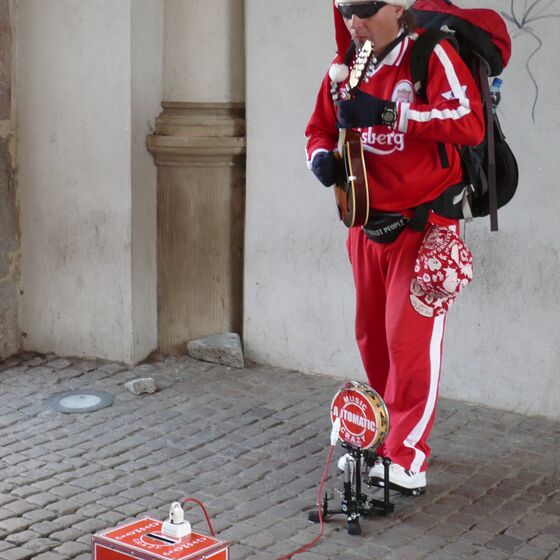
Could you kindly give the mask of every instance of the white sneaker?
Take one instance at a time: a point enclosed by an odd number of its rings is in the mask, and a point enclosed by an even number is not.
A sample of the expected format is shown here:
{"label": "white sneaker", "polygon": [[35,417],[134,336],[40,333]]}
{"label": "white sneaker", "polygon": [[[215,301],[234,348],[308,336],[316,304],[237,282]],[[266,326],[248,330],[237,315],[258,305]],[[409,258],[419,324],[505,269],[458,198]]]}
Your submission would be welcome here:
{"label": "white sneaker", "polygon": [[[427,484],[425,472],[415,473],[405,469],[400,465],[396,463],[391,463],[389,466],[389,481],[392,487],[403,488],[407,490],[424,490]],[[369,474],[370,478],[375,479],[379,486],[383,486],[385,474],[384,466],[381,461],[380,461],[371,468]]]}

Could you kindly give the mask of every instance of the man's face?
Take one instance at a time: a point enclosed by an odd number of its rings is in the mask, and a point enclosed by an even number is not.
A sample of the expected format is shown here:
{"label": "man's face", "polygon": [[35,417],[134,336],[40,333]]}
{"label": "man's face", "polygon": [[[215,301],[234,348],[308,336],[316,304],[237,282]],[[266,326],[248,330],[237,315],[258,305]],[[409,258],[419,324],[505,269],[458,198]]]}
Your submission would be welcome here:
{"label": "man's face", "polygon": [[384,4],[375,15],[363,19],[355,15],[350,18],[344,18],[344,22],[354,41],[360,44],[367,40],[369,40],[381,47],[390,42],[396,35],[400,28],[399,19],[404,10],[400,7]]}

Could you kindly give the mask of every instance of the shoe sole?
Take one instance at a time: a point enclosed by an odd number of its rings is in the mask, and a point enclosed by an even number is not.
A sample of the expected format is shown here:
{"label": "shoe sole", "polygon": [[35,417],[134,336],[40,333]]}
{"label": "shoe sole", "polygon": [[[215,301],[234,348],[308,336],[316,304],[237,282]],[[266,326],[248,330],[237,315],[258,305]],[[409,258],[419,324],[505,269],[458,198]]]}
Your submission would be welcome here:
{"label": "shoe sole", "polygon": [[[403,494],[414,496],[424,495],[426,491],[426,486],[409,488],[395,484],[396,483],[389,482],[389,488]],[[368,479],[368,483],[373,486],[376,486],[380,488],[384,488],[384,480],[380,478],[372,477]]]}

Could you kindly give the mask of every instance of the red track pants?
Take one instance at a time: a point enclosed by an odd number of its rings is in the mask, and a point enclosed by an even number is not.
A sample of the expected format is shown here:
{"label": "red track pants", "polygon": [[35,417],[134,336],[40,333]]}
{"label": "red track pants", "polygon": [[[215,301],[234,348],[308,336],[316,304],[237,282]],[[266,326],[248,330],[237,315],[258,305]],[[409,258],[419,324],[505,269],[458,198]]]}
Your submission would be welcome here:
{"label": "red track pants", "polygon": [[368,240],[360,228],[350,228],[347,244],[356,288],[356,338],[370,386],[380,394],[388,407],[390,427],[387,439],[378,450],[379,454],[414,472],[424,471],[430,451],[427,441],[434,422],[439,382],[445,316],[426,318],[416,312],[409,301],[410,288],[416,257],[425,233],[406,228],[392,244],[381,244]]}

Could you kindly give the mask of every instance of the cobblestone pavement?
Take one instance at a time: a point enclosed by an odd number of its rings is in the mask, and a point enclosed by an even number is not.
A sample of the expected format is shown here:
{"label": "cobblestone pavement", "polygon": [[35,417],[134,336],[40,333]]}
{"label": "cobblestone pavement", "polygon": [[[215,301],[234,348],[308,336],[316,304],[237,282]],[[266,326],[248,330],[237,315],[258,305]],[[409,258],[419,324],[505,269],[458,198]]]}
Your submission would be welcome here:
{"label": "cobblestone pavement", "polygon": [[[317,536],[318,526],[307,523],[307,511],[312,509],[327,453],[330,429],[328,414],[330,402],[340,384],[338,380],[268,367],[235,370],[182,358],[155,357],[153,362],[129,370],[119,364],[25,353],[0,363],[0,559],[7,560],[89,559],[91,534],[139,516],[166,517],[171,502],[189,495],[205,502],[220,536],[233,541],[232,559],[275,559]],[[452,560],[461,558],[536,560],[560,560],[560,424],[442,399],[433,436],[428,493],[418,498],[394,495],[395,514],[362,520],[363,536],[348,536],[343,517],[333,517],[325,527],[325,536],[313,550],[295,558],[303,560],[336,559]],[[50,409],[45,401],[50,395],[76,388],[102,389],[116,396],[113,406],[90,414],[63,414]],[[149,376],[155,378],[159,392],[135,396],[123,386],[127,380]],[[206,522],[196,506],[186,512],[196,530],[206,532]],[[328,489],[342,486],[333,463]]]}

